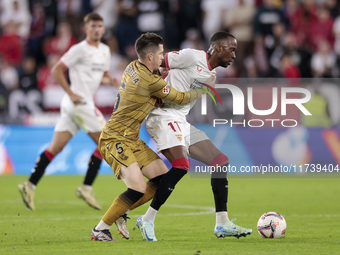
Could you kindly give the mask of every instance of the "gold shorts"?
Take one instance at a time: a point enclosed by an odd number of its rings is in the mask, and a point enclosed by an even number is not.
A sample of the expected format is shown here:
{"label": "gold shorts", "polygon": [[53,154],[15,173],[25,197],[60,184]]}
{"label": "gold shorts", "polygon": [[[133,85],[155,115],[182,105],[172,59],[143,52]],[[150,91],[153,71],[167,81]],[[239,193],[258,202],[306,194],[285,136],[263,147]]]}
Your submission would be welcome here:
{"label": "gold shorts", "polygon": [[138,162],[139,166],[141,170],[146,166],[152,162],[160,158],[157,154],[146,145],[145,142],[140,139],[134,141],[126,138],[122,136],[115,136],[109,135],[104,132],[102,132],[100,136],[98,147],[102,156],[110,166],[114,173],[117,178],[120,179],[120,174],[121,166],[127,167],[134,162]]}

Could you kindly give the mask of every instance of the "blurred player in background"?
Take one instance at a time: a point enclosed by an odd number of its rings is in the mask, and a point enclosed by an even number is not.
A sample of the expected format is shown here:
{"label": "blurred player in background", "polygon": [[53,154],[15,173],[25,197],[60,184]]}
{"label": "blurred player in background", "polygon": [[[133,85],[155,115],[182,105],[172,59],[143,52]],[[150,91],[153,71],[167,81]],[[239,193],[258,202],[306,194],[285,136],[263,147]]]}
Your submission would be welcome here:
{"label": "blurred player in background", "polygon": [[[164,108],[154,108],[150,113],[145,124],[151,137],[156,141],[158,150],[172,163],[172,167],[168,173],[164,175],[155,194],[154,198],[146,214],[138,219],[136,225],[140,228],[144,240],[157,241],[154,232],[154,222],[157,212],[173,191],[177,182],[186,174],[189,169],[189,163],[187,153],[192,158],[210,166],[228,166],[229,160],[211,141],[204,132],[197,129],[186,121],[186,116],[194,104],[176,105],[171,102],[165,102]],[[170,70],[168,75],[165,80],[171,86],[175,88],[179,91],[190,91],[200,85],[200,80],[208,78],[217,73],[213,70],[219,66],[226,68],[236,57],[237,41],[233,35],[225,32],[218,32],[211,37],[209,52],[190,49],[185,49],[180,51],[167,53],[162,65]],[[234,236],[236,237],[245,236],[252,233],[252,229],[247,229],[236,225],[228,219],[227,206],[228,189],[227,172],[215,172],[211,174],[211,184],[215,202],[216,218],[216,224],[214,232],[217,237]]]}
{"label": "blurred player in background", "polygon": [[[111,167],[117,178],[122,180],[127,185],[127,190],[115,198],[112,205],[107,211],[97,226],[92,230],[91,239],[98,241],[115,241],[109,231],[112,224],[118,220],[126,211],[131,210],[148,201],[154,196],[158,185],[163,175],[168,172],[167,167],[157,154],[148,147],[139,137],[140,128],[143,121],[153,108],[158,98],[177,104],[185,105],[197,99],[203,94],[206,87],[201,85],[202,89],[197,89],[182,93],[171,87],[158,75],[153,74],[154,71],[158,71],[163,59],[163,38],[153,33],[147,33],[140,36],[135,43],[135,48],[138,56],[138,60],[132,61],[125,70],[115,104],[114,110],[109,121],[105,125],[101,134],[98,147],[104,158]],[[146,184],[144,176],[150,180]]]}
{"label": "blurred player in background", "polygon": [[[105,31],[102,17],[95,13],[89,13],[84,18],[84,28],[86,35],[85,40],[73,46],[62,56],[60,60],[52,69],[52,74],[55,79],[67,93],[63,98],[61,105],[61,116],[55,128],[54,136],[49,146],[38,158],[29,180],[19,185],[18,189],[22,196],[24,202],[28,209],[35,210],[34,201],[34,193],[36,186],[43,175],[46,168],[55,156],[61,152],[71,138],[82,128],[93,140],[97,145],[99,140],[102,127],[105,123],[104,117],[94,104],[93,97],[100,84],[113,85],[112,79],[108,74],[110,59],[110,52],[109,47],[100,41]],[[92,190],[92,184],[97,175],[103,158],[96,147],[90,159],[86,176],[82,186],[77,188],[76,193],[78,197],[83,199],[91,206],[96,209],[101,209],[101,207],[94,198],[94,194]],[[69,68],[69,73],[71,85],[69,85],[63,73]]]}

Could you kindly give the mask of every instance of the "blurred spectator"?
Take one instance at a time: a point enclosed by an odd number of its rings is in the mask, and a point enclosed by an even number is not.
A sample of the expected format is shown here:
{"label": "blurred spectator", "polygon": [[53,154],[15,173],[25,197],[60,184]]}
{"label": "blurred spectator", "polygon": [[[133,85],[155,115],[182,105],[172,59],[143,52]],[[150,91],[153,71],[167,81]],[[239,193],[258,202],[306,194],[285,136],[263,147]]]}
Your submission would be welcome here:
{"label": "blurred spectator", "polygon": [[287,20],[282,10],[277,8],[275,4],[276,0],[264,0],[263,5],[258,8],[254,18],[254,31],[255,35],[265,36],[271,34],[272,34],[272,26],[280,22],[286,25],[287,24]]}
{"label": "blurred spectator", "polygon": [[275,4],[276,0],[264,0],[262,5],[258,8],[254,18],[255,47],[254,49],[255,59],[258,65],[259,69],[263,75],[268,75],[269,70],[268,59],[267,54],[264,49],[264,40],[267,35],[272,35],[272,27],[274,24],[281,23],[286,24],[287,22],[286,18],[283,11],[279,9],[277,9]]}
{"label": "blurred spectator", "polygon": [[14,22],[12,21],[8,21],[4,28],[4,32],[2,36],[0,36],[0,53],[6,60],[10,65],[18,66],[21,65],[23,47],[19,36],[17,32],[17,28]]}
{"label": "blurred spectator", "polygon": [[36,4],[40,4],[44,9],[45,15],[45,34],[46,36],[50,36],[55,35],[58,18],[58,1],[46,0],[30,0],[30,9],[34,9],[33,8]]}
{"label": "blurred spectator", "polygon": [[73,45],[77,43],[76,39],[73,35],[69,23],[65,22],[60,22],[57,27],[57,34],[47,42],[45,49],[45,54],[51,54],[62,55]]}
{"label": "blurred spectator", "polygon": [[187,30],[186,35],[186,40],[184,40],[181,44],[180,49],[191,48],[191,49],[204,50],[204,44],[200,37],[199,31],[195,28],[190,28],[192,29]]}
{"label": "blurred spectator", "polygon": [[335,38],[334,49],[338,56],[340,56],[340,16],[338,16],[335,21],[333,25],[333,33]]}
{"label": "blurred spectator", "polygon": [[[291,56],[288,54],[283,54],[280,61],[281,65],[281,72],[283,77],[286,78],[301,78],[301,76],[300,72],[298,68],[293,62]],[[292,82],[290,82],[288,84],[291,86],[295,86],[300,84],[296,82],[290,83]]]}
{"label": "blurred spectator", "polygon": [[[18,35],[23,38],[27,38],[29,34],[30,30],[30,25],[31,17],[28,8],[27,1],[25,0],[20,0],[12,1],[14,0],[9,0],[8,2],[7,0],[7,5],[3,4],[3,7],[5,7],[2,11],[1,20],[1,24],[2,26],[6,26],[10,21],[14,22],[18,30]],[[8,4],[11,3],[10,5]]]}
{"label": "blurred spectator", "polygon": [[243,64],[244,58],[251,54],[252,54],[253,26],[252,24],[254,15],[256,10],[253,3],[245,0],[238,0],[238,5],[235,7],[224,16],[226,29],[228,27],[229,32],[237,38],[237,43],[238,45],[236,55],[237,53],[237,57],[235,61],[236,68],[241,72],[244,68]]}
{"label": "blurred spectator", "polygon": [[313,55],[311,63],[311,67],[313,72],[313,76],[316,77],[323,77],[327,78],[332,77],[335,73],[336,55],[332,51],[329,42],[325,40],[320,40],[318,46],[318,51]]}
{"label": "blurred spectator", "polygon": [[330,14],[334,20],[337,16],[339,16],[340,12],[339,14],[339,9],[338,5],[337,0],[326,0],[324,6],[329,10]]}
{"label": "blurred spectator", "polygon": [[[285,27],[283,23],[279,22],[280,23],[277,23],[272,26],[273,34],[271,35],[267,35],[264,40],[266,51],[267,56],[271,65],[271,68],[275,68],[278,69],[278,66],[276,66],[271,62],[272,60],[272,54],[279,49],[283,49],[283,45],[285,36],[286,34]],[[271,70],[270,75],[272,76],[276,76],[276,70],[272,69]]]}
{"label": "blurred spectator", "polygon": [[212,36],[214,34],[221,29],[222,26],[223,16],[227,15],[227,11],[229,10],[233,10],[233,9],[237,4],[237,0],[227,0],[229,1],[221,0],[203,0],[201,6],[201,8],[203,12],[203,30],[205,37],[205,38],[208,42]]}
{"label": "blurred spectator", "polygon": [[[284,52],[290,55],[292,61],[299,69],[302,78],[307,78],[312,77],[311,66],[311,60],[312,56],[311,53],[304,49],[298,46],[296,39],[292,33],[288,33],[285,37],[284,48]],[[281,55],[277,57],[281,58]]]}
{"label": "blurred spectator", "polygon": [[33,89],[37,89],[37,75],[36,62],[35,58],[30,56],[31,57],[26,57],[23,61],[22,68],[19,69],[19,83],[20,89],[26,92]]}
{"label": "blurred spectator", "polygon": [[42,47],[42,43],[44,38],[45,32],[45,14],[44,9],[40,4],[36,4],[33,8],[32,13],[32,20],[30,34],[28,42],[26,46],[26,55],[36,56],[37,63],[40,63],[44,61],[44,57]]}
{"label": "blurred spectator", "polygon": [[160,0],[139,0],[137,5],[138,11],[138,15],[137,22],[138,28],[141,33],[150,32],[154,32],[158,34],[163,30],[164,24],[164,17],[161,9]]}
{"label": "blurred spectator", "polygon": [[139,37],[140,33],[137,28],[137,11],[138,13],[137,4],[137,0],[118,0],[117,5],[118,3],[118,11],[119,17],[116,29],[116,37],[118,41],[119,48],[120,54],[127,56],[132,59],[136,58],[136,54],[134,48],[135,41]]}
{"label": "blurred spectator", "polygon": [[19,86],[19,79],[18,74],[15,68],[9,64],[6,60],[0,56],[0,80],[3,85],[7,90],[7,91],[11,91],[17,89]]}
{"label": "blurred spectator", "polygon": [[307,37],[307,32],[312,23],[317,19],[317,7],[314,2],[314,0],[304,0],[301,6],[296,10],[298,4],[297,0],[288,0],[287,3],[286,16],[288,17],[290,25],[290,31],[294,34],[297,39],[297,43],[302,46],[306,43]]}
{"label": "blurred spectator", "polygon": [[103,16],[104,24],[105,29],[106,27],[107,32],[113,29],[115,26],[117,22],[118,17],[117,6],[117,0],[91,0],[91,5],[93,9],[92,13],[93,12],[99,14],[102,18]]}
{"label": "blurred spectator", "polygon": [[323,7],[320,7],[317,12],[317,19],[311,22],[309,27],[308,28],[307,32],[308,42],[310,43],[314,50],[317,50],[318,46],[318,42],[321,40],[327,40],[332,47],[334,43],[333,28],[334,19],[330,16],[329,10]]}
{"label": "blurred spectator", "polygon": [[80,41],[83,35],[82,30],[83,32],[82,25],[82,0],[58,0],[58,16],[69,23],[70,24],[72,24],[71,29],[72,27],[72,34]]}

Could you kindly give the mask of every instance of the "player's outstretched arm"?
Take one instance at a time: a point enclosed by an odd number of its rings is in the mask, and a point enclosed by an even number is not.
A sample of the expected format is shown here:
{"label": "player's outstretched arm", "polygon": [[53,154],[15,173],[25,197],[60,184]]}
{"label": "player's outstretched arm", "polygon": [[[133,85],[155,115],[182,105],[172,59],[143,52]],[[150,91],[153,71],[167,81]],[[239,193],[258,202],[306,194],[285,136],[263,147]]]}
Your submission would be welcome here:
{"label": "player's outstretched arm", "polygon": [[194,101],[202,96],[202,94],[205,94],[207,90],[208,90],[206,86],[202,86],[202,88],[197,89],[186,92],[180,92],[175,89],[167,84],[164,86],[165,81],[164,83],[160,83],[154,84],[149,86],[150,90],[150,96],[159,98],[165,101],[171,102],[179,105],[183,105],[191,102]]}
{"label": "player's outstretched arm", "polygon": [[67,69],[62,63],[61,61],[58,61],[54,66],[52,69],[51,73],[54,78],[56,81],[65,91],[70,97],[70,98],[74,104],[80,104],[84,103],[82,97],[76,94],[74,94],[69,85],[64,75],[64,73]]}

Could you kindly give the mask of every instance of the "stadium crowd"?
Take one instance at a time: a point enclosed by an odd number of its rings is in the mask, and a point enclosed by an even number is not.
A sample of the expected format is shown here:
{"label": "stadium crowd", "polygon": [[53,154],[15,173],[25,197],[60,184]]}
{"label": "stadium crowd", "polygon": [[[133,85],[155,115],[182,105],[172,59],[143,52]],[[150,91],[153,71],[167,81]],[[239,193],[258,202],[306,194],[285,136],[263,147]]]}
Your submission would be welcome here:
{"label": "stadium crowd", "polygon": [[[211,35],[220,30],[228,31],[238,39],[237,59],[229,68],[217,70],[218,78],[264,78],[268,77],[283,78],[340,78],[340,0],[161,0],[0,0],[0,123],[22,123],[27,113],[58,111],[61,98],[64,92],[51,75],[51,68],[71,46],[84,39],[82,20],[85,13],[96,12],[103,17],[106,30],[103,41],[110,47],[111,55],[110,74],[118,84],[125,68],[130,61],[137,58],[133,44],[139,35],[148,31],[155,32],[165,39],[165,52],[184,48],[207,49]],[[104,115],[109,115],[113,109],[115,89],[102,87],[95,96],[102,99],[95,101]]]}

